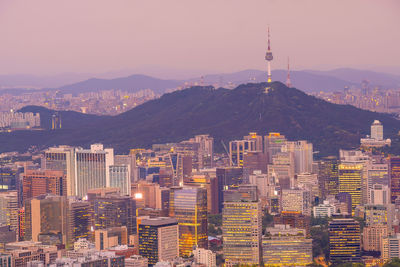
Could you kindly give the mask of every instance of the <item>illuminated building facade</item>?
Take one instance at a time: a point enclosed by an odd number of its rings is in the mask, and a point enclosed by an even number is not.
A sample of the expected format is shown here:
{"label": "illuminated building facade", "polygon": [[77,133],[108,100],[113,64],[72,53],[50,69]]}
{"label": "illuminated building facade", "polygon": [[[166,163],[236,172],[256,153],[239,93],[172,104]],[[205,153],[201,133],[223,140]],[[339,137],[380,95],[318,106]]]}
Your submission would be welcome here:
{"label": "illuminated building facade", "polygon": [[313,259],[312,254],[312,240],[305,237],[304,230],[293,228],[283,225],[277,225],[271,233],[267,227],[267,234],[262,239],[263,263],[267,266],[306,266],[312,263]]}
{"label": "illuminated building facade", "polygon": [[363,164],[344,163],[340,163],[338,167],[339,177],[339,193],[348,193],[351,195],[352,203],[352,209],[354,213],[355,207],[361,204],[362,192]]}
{"label": "illuminated building facade", "polygon": [[[261,203],[257,198],[256,186],[248,186],[239,192],[241,185],[238,190],[230,190],[225,193],[230,194],[224,197],[225,199],[222,217],[223,241],[223,250],[227,266],[231,266],[236,264],[253,265],[260,265],[261,241],[262,229],[261,225],[262,221],[261,210]],[[238,191],[236,195],[234,191]]]}
{"label": "illuminated building facade", "polygon": [[331,263],[340,262],[360,262],[361,258],[360,253],[361,253],[360,242],[361,242],[360,235],[360,225],[356,220],[348,218],[344,218],[342,219],[333,219],[329,224],[329,237],[330,259]]}
{"label": "illuminated building facade", "polygon": [[282,197],[281,204],[282,211],[297,212],[299,212],[305,215],[310,216],[311,216],[311,196],[310,191],[301,189],[283,189],[282,192],[281,199]]}
{"label": "illuminated building facade", "polygon": [[170,201],[170,208],[169,212],[170,216],[177,219],[179,227],[179,256],[190,256],[195,245],[201,248],[208,248],[207,221],[207,192],[205,188],[190,188],[186,187],[182,188],[178,187],[179,188],[171,188]]}
{"label": "illuminated building facade", "polygon": [[67,248],[72,247],[75,241],[81,238],[90,239],[91,237],[92,213],[91,207],[89,202],[85,201],[79,201],[69,200],[68,207],[68,232]]}
{"label": "illuminated building facade", "polygon": [[139,254],[148,259],[148,262],[151,266],[160,261],[169,261],[174,259],[179,256],[179,243],[178,224],[177,219],[165,217],[157,217],[159,218],[142,219],[138,226],[139,244]]}
{"label": "illuminated building facade", "polygon": [[396,199],[396,198],[400,196],[400,157],[391,157],[389,163],[390,184],[391,194],[391,202],[394,203]]}
{"label": "illuminated building facade", "polygon": [[318,167],[319,172],[318,175],[319,180],[320,184],[320,190],[323,197],[327,196],[328,195],[335,195],[339,193],[338,169],[338,162],[336,157],[325,157],[319,162]]}

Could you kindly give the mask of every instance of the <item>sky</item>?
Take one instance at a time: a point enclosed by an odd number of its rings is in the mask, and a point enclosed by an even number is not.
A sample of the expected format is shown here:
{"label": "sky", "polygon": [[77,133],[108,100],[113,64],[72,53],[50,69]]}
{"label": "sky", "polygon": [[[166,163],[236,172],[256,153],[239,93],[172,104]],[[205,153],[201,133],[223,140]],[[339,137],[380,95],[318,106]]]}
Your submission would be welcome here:
{"label": "sky", "polygon": [[19,74],[52,75],[62,73],[101,73],[126,71],[175,78],[197,74],[239,71],[246,69],[266,69],[265,57],[268,25],[271,31],[271,44],[274,57],[272,68],[286,68],[288,56],[293,69],[329,69],[343,67],[352,67],[364,69],[387,70],[400,69],[400,1],[396,0],[209,0],[6,0],[0,0],[0,74]]}

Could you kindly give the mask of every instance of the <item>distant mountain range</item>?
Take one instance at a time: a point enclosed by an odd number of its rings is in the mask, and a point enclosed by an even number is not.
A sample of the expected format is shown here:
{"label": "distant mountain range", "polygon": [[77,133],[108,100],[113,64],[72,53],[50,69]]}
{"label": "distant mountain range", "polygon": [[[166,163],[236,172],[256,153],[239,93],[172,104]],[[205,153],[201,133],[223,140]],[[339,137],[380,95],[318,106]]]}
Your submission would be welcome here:
{"label": "distant mountain range", "polygon": [[[266,83],[255,83],[243,84],[232,90],[209,87],[196,87],[165,94],[160,98],[145,103],[127,112],[111,117],[87,115],[74,112],[61,112],[64,129],[52,131],[20,131],[0,134],[0,152],[17,150],[24,151],[34,144],[41,148],[62,144],[88,147],[90,143],[99,142],[115,148],[117,152],[128,152],[130,148],[148,147],[156,143],[176,142],[187,139],[197,134],[209,134],[215,138],[216,149],[220,149],[221,140],[226,143],[255,131],[263,135],[269,132],[280,132],[292,140],[307,140],[313,143],[315,151],[320,151],[320,156],[337,154],[340,148],[348,149],[358,147],[360,138],[369,133],[371,123],[378,118],[384,125],[385,137],[395,138],[400,128],[400,121],[387,114],[365,111],[351,106],[333,104],[306,94],[294,88],[289,88],[279,82],[273,82],[267,94],[264,89],[270,85]],[[40,107],[27,107],[21,110],[39,112],[45,119],[42,126],[48,129],[49,125],[44,123],[53,111]]]}
{"label": "distant mountain range", "polygon": [[[75,95],[84,92],[92,92],[104,90],[117,89],[125,90],[131,92],[136,92],[143,89],[152,89],[155,93],[160,95],[164,93],[172,90],[185,84],[201,84],[201,80],[207,85],[225,86],[230,82],[235,85],[251,82],[263,82],[267,79],[265,71],[255,70],[245,70],[239,72],[220,74],[207,75],[200,77],[184,80],[161,79],[139,74],[124,77],[109,79],[105,79],[93,78],[78,82],[71,83],[60,87],[51,87],[54,89],[66,94],[70,93]],[[400,76],[389,74],[370,71],[343,68],[329,71],[317,71],[311,70],[295,71],[291,71],[291,79],[293,86],[308,93],[320,91],[340,91],[346,86],[359,86],[363,80],[368,80],[371,87],[379,86],[383,88],[396,88],[400,87]],[[16,85],[19,76],[0,76],[0,92],[4,92],[18,94],[33,91],[21,87],[5,89],[7,86]],[[49,77],[40,82],[39,77],[21,76],[20,81],[22,84],[30,82],[41,84],[55,84]],[[272,72],[272,76],[275,81],[286,82],[287,74],[287,70],[276,70]],[[71,76],[70,80],[76,80],[79,76]],[[68,76],[62,76],[63,80],[67,80]],[[41,90],[52,90],[49,88],[45,88]]]}

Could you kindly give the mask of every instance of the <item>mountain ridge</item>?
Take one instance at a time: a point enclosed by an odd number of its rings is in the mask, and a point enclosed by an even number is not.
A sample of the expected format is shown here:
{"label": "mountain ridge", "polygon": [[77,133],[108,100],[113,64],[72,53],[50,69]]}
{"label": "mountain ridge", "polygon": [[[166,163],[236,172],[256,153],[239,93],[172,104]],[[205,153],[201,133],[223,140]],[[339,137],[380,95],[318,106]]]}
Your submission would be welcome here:
{"label": "mountain ridge", "polygon": [[[376,118],[383,123],[385,131],[385,138],[395,137],[400,127],[400,122],[389,115],[385,114],[362,110],[348,105],[338,105],[324,101],[294,88],[289,88],[277,81],[271,84],[263,83],[250,83],[241,85],[231,90],[222,88],[216,89],[210,86],[202,87],[198,86],[165,94],[160,98],[149,101],[124,113],[111,117],[99,116],[94,123],[79,123],[75,117],[75,123],[80,126],[53,131],[47,131],[31,133],[27,132],[4,133],[0,134],[0,152],[8,151],[15,146],[17,150],[25,150],[32,144],[36,144],[41,148],[60,144],[86,146],[92,143],[101,142],[108,146],[112,146],[119,152],[126,152],[135,147],[149,147],[153,144],[158,143],[177,142],[188,139],[197,134],[209,134],[214,137],[217,149],[221,149],[219,145],[221,141],[227,142],[231,140],[241,138],[251,132],[257,132],[262,135],[272,132],[279,132],[285,135],[290,140],[307,140],[313,143],[316,151],[320,151],[320,155],[330,155],[337,154],[339,148],[348,149],[359,147],[359,139],[369,133],[371,124]],[[265,91],[266,87],[272,88],[266,95]]]}

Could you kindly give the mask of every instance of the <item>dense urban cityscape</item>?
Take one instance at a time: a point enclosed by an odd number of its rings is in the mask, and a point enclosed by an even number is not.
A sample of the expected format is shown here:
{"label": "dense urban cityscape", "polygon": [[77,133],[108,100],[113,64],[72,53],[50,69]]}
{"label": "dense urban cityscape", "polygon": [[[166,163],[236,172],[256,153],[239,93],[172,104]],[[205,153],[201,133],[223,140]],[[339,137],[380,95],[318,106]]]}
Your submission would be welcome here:
{"label": "dense urban cityscape", "polygon": [[[193,1],[118,1],[88,0],[84,2],[39,0],[22,7],[18,0],[0,3],[0,35],[5,37],[0,50],[0,89],[0,267],[210,267],[225,266],[400,267],[400,68],[395,54],[399,17],[395,10],[400,6],[392,0],[337,3],[302,0],[297,3],[285,1],[256,1],[251,4],[228,0],[197,4]],[[127,73],[124,67],[135,69],[137,74],[116,77],[113,73]],[[160,73],[161,77],[140,74],[140,70]],[[376,63],[378,57],[370,51],[380,51],[383,60]],[[387,73],[374,70],[386,66]],[[358,69],[347,66],[363,66]],[[25,71],[36,74],[20,74]]]}

